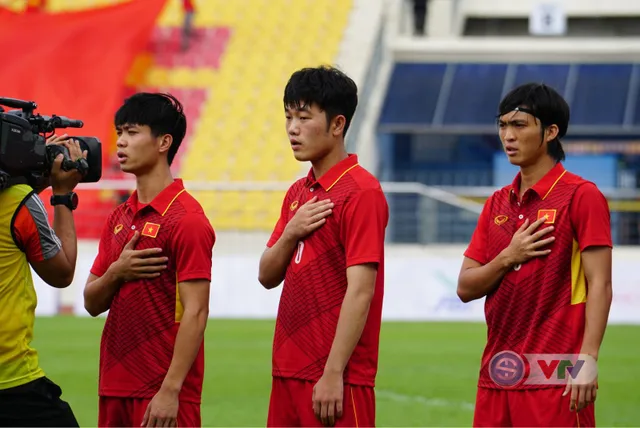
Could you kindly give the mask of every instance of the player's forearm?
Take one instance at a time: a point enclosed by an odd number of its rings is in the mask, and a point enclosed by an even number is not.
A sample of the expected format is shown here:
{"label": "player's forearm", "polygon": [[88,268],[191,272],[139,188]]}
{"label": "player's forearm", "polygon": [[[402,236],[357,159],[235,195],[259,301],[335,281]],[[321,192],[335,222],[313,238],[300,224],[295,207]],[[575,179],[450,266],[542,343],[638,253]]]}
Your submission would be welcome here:
{"label": "player's forearm", "polygon": [[269,289],[277,287],[284,279],[287,269],[297,245],[298,240],[284,233],[277,242],[272,247],[265,250],[261,258],[259,266],[259,273],[258,277],[259,281],[265,288]]}
{"label": "player's forearm", "polygon": [[108,310],[122,282],[116,272],[115,265],[113,263],[104,275],[86,284],[84,291],[84,304],[85,308],[90,315],[95,317]]}
{"label": "player's forearm", "polygon": [[483,297],[493,291],[500,283],[505,274],[512,268],[513,264],[510,257],[504,251],[487,264],[479,267],[471,268],[465,270],[459,275],[457,293],[461,300],[466,303]]}
{"label": "player's forearm", "polygon": [[161,388],[167,391],[178,394],[182,387],[183,383],[195,360],[203,341],[208,317],[208,309],[204,306],[203,308],[194,310],[185,309],[180,324],[175,343],[172,361]]}
{"label": "player's forearm", "polygon": [[586,320],[581,353],[589,355],[597,359],[607,324],[612,298],[612,291],[611,282],[599,284],[590,284],[588,298],[586,305]]}
{"label": "player's forearm", "polygon": [[325,367],[325,372],[337,374],[342,374],[362,334],[368,315],[370,306],[374,293],[374,285],[364,285],[348,287],[341,309],[334,339]]}
{"label": "player's forearm", "polygon": [[56,236],[60,239],[62,246],[62,250],[67,262],[66,270],[60,273],[61,276],[73,278],[75,271],[77,256],[77,240],[74,219],[72,211],[68,208],[57,204],[54,209],[54,219],[53,226]]}

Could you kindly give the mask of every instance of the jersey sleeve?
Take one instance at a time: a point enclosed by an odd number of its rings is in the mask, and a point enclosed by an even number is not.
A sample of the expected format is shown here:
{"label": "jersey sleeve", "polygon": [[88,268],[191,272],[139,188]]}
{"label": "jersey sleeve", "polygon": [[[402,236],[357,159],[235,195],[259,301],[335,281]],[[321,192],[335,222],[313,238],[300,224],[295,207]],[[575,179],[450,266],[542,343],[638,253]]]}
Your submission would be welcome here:
{"label": "jersey sleeve", "polygon": [[346,258],[346,267],[367,263],[379,263],[383,261],[385,233],[389,217],[388,205],[383,191],[378,188],[363,190],[346,203],[341,220],[341,232]]}
{"label": "jersey sleeve", "polygon": [[287,224],[289,191],[288,191],[284,198],[282,203],[280,216],[268,241],[267,246],[269,248],[273,246],[278,240],[281,236]]}
{"label": "jersey sleeve", "polygon": [[192,213],[184,216],[176,227],[173,237],[172,247],[172,252],[176,265],[177,281],[181,282],[200,279],[204,280],[211,281],[212,267],[212,253],[216,238],[215,233],[211,225],[206,216],[202,213]]}
{"label": "jersey sleeve", "polygon": [[90,273],[99,277],[103,276],[111,264],[111,255],[107,247],[107,243],[111,233],[114,233],[111,218],[109,218],[103,228],[99,242],[97,255],[91,268]]}
{"label": "jersey sleeve", "polygon": [[25,253],[29,262],[39,262],[51,259],[56,256],[62,247],[61,243],[55,232],[50,225],[45,207],[38,195],[34,193],[25,201],[16,214],[13,224],[13,231],[16,243]]}
{"label": "jersey sleeve", "polygon": [[587,248],[593,246],[605,246],[612,247],[610,212],[607,200],[594,183],[588,182],[578,187],[571,202],[570,211],[571,220],[580,250],[583,251]]}
{"label": "jersey sleeve", "polygon": [[484,265],[488,263],[486,248],[488,236],[488,229],[491,206],[493,196],[487,199],[479,216],[478,221],[469,245],[464,253],[465,257],[472,259]]}

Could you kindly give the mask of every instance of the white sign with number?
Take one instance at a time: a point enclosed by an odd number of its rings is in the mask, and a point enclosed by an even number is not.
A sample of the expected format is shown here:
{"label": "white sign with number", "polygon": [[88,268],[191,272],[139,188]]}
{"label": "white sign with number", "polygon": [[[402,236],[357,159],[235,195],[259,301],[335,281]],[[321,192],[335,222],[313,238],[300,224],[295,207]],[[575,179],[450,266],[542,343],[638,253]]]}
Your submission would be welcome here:
{"label": "white sign with number", "polygon": [[529,20],[529,32],[533,35],[551,36],[558,35],[565,35],[567,27],[567,17],[563,5],[561,1],[540,1],[535,4],[531,12]]}

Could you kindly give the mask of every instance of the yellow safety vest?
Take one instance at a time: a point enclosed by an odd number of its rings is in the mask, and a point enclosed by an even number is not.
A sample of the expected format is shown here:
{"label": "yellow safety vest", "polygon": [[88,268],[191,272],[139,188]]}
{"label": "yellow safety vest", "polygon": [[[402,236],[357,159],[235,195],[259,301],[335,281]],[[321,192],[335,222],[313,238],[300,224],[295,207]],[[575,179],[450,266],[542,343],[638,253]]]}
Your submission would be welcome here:
{"label": "yellow safety vest", "polygon": [[0,390],[19,386],[44,376],[44,372],[39,366],[38,353],[30,346],[33,336],[37,297],[33,283],[31,271],[26,255],[15,243],[12,232],[12,225],[15,214],[33,190],[30,186],[19,184],[0,191]]}

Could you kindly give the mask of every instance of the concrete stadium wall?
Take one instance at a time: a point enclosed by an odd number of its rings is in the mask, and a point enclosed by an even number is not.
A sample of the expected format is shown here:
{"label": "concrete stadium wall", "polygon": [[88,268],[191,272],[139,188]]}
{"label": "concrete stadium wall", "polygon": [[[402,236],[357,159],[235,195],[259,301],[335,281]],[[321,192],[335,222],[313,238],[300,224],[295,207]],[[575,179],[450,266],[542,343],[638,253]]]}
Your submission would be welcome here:
{"label": "concrete stadium wall", "polygon": [[621,0],[610,0],[606,1],[598,0],[564,0],[560,1],[524,0],[517,1],[507,0],[494,0],[490,1],[482,0],[457,0],[460,13],[466,16],[472,16],[496,18],[499,17],[528,17],[531,11],[537,4],[544,3],[553,3],[562,5],[568,16],[573,17],[598,17],[605,16],[609,17],[618,16],[627,17],[640,15],[640,2]]}
{"label": "concrete stadium wall", "polygon": [[[383,317],[387,320],[428,321],[484,321],[482,300],[463,305],[456,296],[456,284],[464,247],[457,246],[419,247],[388,246],[386,254],[386,279]],[[210,309],[212,318],[272,318],[276,315],[281,287],[270,291],[264,290],[257,280],[258,262],[264,247],[257,245],[233,245],[221,243],[214,252],[213,274]],[[637,274],[637,261],[640,257],[640,248],[617,248],[614,254],[614,270],[613,275],[614,299],[610,316],[610,323],[640,324],[640,279]],[[82,290],[97,251],[97,242],[80,242],[75,282],[66,290],[57,290],[46,285],[34,274],[39,301],[37,315],[55,315],[65,310],[79,316],[88,316],[83,306]]]}

